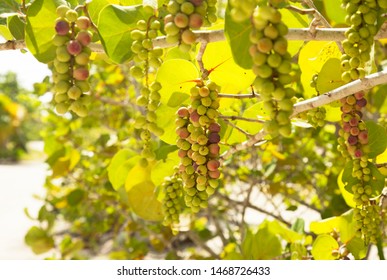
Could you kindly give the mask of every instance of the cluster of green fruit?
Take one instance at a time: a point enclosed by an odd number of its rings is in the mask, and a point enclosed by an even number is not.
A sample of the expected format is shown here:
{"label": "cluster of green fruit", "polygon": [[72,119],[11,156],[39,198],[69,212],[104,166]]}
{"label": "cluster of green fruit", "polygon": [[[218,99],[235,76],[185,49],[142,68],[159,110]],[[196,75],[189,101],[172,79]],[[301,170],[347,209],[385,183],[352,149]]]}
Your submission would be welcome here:
{"label": "cluster of green fruit", "polygon": [[366,63],[370,60],[370,54],[374,44],[374,37],[378,31],[378,16],[380,7],[378,3],[379,2],[383,5],[387,1],[365,0],[342,0],[342,5],[345,9],[347,14],[346,19],[346,23],[351,27],[345,32],[346,38],[342,43],[345,53],[341,58],[342,76],[342,80],[346,83],[360,78],[364,78],[366,72],[364,68]]}
{"label": "cluster of green fruit", "polygon": [[164,224],[166,226],[179,223],[179,216],[182,210],[182,205],[181,207],[180,199],[182,195],[182,186],[183,182],[177,175],[173,175],[175,176],[165,178],[161,186],[164,193],[163,203],[162,204],[164,215]]}
{"label": "cluster of green fruit", "polygon": [[355,207],[354,212],[354,218],[357,223],[356,225],[357,229],[356,233],[358,237],[363,239],[367,244],[371,242],[372,243],[376,244],[377,240],[380,236],[381,232],[380,228],[381,222],[381,209],[379,205],[372,203],[370,203],[360,209]]}
{"label": "cluster of green fruit", "polygon": [[[233,21],[238,22],[242,22],[250,19],[251,16],[253,12],[257,5],[263,4],[263,2],[259,0],[246,0],[242,1],[238,0],[230,0],[229,3],[231,7],[230,14]],[[267,0],[268,4],[273,7],[276,8],[283,7],[287,5],[287,0]]]}
{"label": "cluster of green fruit", "polygon": [[89,30],[91,26],[89,18],[85,16],[79,16],[77,12],[64,5],[60,5],[56,10],[58,17],[55,24],[55,29],[56,33],[51,41],[56,47],[56,56],[52,67],[56,107],[56,113],[63,114],[71,110],[79,116],[83,117],[87,115],[87,110],[86,106],[89,101],[89,97],[85,93],[89,92],[90,88],[87,80],[89,76],[89,60],[91,52],[88,46],[92,39],[92,34]]}
{"label": "cluster of green fruit", "polygon": [[192,44],[194,44],[196,40],[196,36],[193,30],[197,30],[204,26],[209,26],[217,20],[216,9],[217,0],[170,0],[167,5],[167,9],[169,14],[165,16],[164,21],[165,25],[164,27],[167,42],[172,43],[178,43],[181,50],[187,53],[191,48]]}
{"label": "cluster of green fruit", "polygon": [[179,149],[178,154],[181,159],[179,170],[181,177],[183,180],[185,193],[184,197],[186,205],[191,208],[192,212],[197,213],[200,209],[208,207],[208,199],[215,191],[219,184],[220,171],[219,170],[220,165],[219,158],[220,126],[216,121],[218,114],[219,103],[218,98],[218,86],[214,83],[209,81],[201,82],[191,89],[191,99],[192,103],[190,107],[181,107],[177,112],[177,117],[176,121],[178,138],[177,145]]}
{"label": "cluster of green fruit", "polygon": [[161,25],[155,16],[151,16],[147,21],[143,20],[139,20],[137,23],[137,28],[131,31],[131,37],[133,40],[131,48],[134,54],[133,60],[135,64],[131,67],[130,72],[133,77],[141,81],[141,84],[146,84],[140,89],[140,94],[136,101],[137,105],[144,108],[143,114],[139,115],[136,119],[134,128],[141,129],[140,137],[144,143],[142,152],[141,152],[144,164],[149,160],[154,160],[156,156],[153,150],[151,139],[151,135],[160,136],[164,134],[164,130],[156,124],[157,118],[156,110],[157,110],[160,104],[161,95],[159,91],[163,87],[159,82],[155,81],[149,84],[150,76],[150,72],[155,72],[162,62],[161,58],[163,54],[163,50],[159,48],[154,48],[153,41],[158,35]]}
{"label": "cluster of green fruit", "polygon": [[270,117],[270,121],[266,122],[264,127],[266,131],[273,136],[277,136],[279,134],[283,136],[289,136],[291,133],[291,124],[290,119],[293,109],[293,105],[292,98],[295,94],[295,90],[288,85],[293,82],[295,73],[292,66],[290,53],[287,50],[288,43],[285,37],[288,31],[287,26],[283,23],[281,14],[277,9],[270,6],[263,5],[258,7],[254,10],[252,20],[253,24],[250,39],[252,45],[249,50],[253,60],[253,71],[256,76],[254,84],[264,102],[264,108],[266,112]]}
{"label": "cluster of green fruit", "polygon": [[162,62],[161,58],[163,54],[163,50],[160,48],[154,48],[153,41],[158,35],[161,27],[161,23],[160,23],[155,16],[151,16],[148,20],[139,20],[135,29],[132,30],[130,35],[133,40],[131,47],[132,52],[134,53],[133,60],[135,65],[131,67],[130,72],[133,77],[140,80],[147,76],[149,68],[158,68]]}

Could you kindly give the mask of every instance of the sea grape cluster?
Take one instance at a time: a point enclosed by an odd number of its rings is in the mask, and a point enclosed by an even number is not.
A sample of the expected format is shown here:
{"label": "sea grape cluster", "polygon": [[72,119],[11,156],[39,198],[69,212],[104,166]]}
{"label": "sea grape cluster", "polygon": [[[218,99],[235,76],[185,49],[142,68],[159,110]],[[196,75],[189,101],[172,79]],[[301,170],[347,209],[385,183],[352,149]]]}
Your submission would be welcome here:
{"label": "sea grape cluster", "polygon": [[63,114],[70,110],[82,117],[87,115],[87,110],[86,105],[89,99],[85,93],[89,92],[90,88],[87,81],[89,76],[89,60],[91,52],[89,45],[92,39],[92,34],[89,30],[91,26],[89,18],[85,16],[79,16],[77,12],[64,5],[57,7],[57,13],[58,17],[55,24],[55,29],[56,33],[53,38],[53,43],[56,47],[56,57],[53,63],[53,77],[56,107],[57,114]]}

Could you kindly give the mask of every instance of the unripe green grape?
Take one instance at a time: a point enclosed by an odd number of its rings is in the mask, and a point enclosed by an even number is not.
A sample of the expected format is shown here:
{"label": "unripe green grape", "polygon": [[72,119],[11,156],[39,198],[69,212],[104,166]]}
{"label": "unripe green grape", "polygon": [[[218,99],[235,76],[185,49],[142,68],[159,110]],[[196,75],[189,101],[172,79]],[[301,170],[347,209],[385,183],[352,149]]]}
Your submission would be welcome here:
{"label": "unripe green grape", "polygon": [[69,9],[66,13],[65,15],[66,19],[70,22],[76,22],[77,18],[78,20],[78,15],[76,11]]}

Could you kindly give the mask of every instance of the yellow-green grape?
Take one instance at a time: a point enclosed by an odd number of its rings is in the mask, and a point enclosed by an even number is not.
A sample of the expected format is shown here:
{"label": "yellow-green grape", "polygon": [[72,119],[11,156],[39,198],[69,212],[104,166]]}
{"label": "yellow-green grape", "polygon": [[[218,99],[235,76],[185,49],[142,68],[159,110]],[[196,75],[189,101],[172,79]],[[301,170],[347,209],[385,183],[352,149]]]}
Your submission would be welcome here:
{"label": "yellow-green grape", "polygon": [[56,110],[58,114],[64,114],[70,110],[81,117],[87,116],[87,109],[85,104],[80,101],[90,89],[87,82],[89,75],[89,64],[91,51],[88,46],[92,39],[92,33],[88,30],[92,24],[87,16],[78,16],[78,13],[65,5],[62,5],[57,8],[57,13],[58,17],[55,24],[55,29],[56,33],[52,39],[53,45],[56,46],[56,57],[54,61],[52,70],[53,74],[54,90],[55,95],[54,100],[56,103]]}
{"label": "yellow-green grape", "polygon": [[166,37],[167,42],[172,43],[178,43],[180,49],[185,52],[190,51],[191,47],[196,41],[196,36],[193,30],[197,30],[204,26],[209,26],[217,20],[216,9],[217,0],[170,0],[167,5],[168,14],[164,19],[164,30],[167,36]]}
{"label": "yellow-green grape", "polygon": [[164,193],[164,197],[162,203],[164,215],[164,225],[168,226],[180,223],[179,222],[179,216],[182,210],[182,206],[181,203],[183,183],[182,180],[175,175],[175,176],[165,178],[161,186]]}
{"label": "yellow-green grape", "polygon": [[291,124],[290,119],[293,109],[292,97],[295,95],[295,91],[289,85],[296,79],[297,71],[291,61],[291,56],[287,50],[287,41],[285,37],[288,31],[286,24],[282,20],[281,14],[275,7],[264,5],[254,7],[252,15],[252,29],[250,36],[251,45],[249,51],[253,61],[253,67],[252,69],[256,76],[254,86],[262,98],[264,109],[271,119],[265,123],[264,127],[265,131],[273,136],[281,135],[288,136],[291,134]]}

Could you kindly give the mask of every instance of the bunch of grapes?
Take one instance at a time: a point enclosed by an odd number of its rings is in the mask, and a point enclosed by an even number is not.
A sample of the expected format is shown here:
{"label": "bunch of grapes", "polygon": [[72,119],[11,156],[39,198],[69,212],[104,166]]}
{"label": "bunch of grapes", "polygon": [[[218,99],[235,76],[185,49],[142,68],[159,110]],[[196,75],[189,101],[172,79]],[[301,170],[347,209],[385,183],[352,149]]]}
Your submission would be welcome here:
{"label": "bunch of grapes", "polygon": [[62,5],[57,8],[58,19],[56,20],[55,29],[56,33],[53,38],[53,43],[56,47],[56,57],[53,63],[53,78],[55,95],[54,99],[56,103],[56,110],[59,114],[63,114],[70,110],[82,117],[87,116],[87,110],[86,106],[88,99],[85,93],[91,90],[87,81],[89,74],[89,59],[91,52],[88,46],[92,39],[92,34],[89,30],[91,23],[88,17],[82,16],[78,16],[77,12],[64,5]]}
{"label": "bunch of grapes", "polygon": [[164,27],[167,42],[172,43],[178,43],[181,50],[187,52],[191,49],[191,45],[196,42],[196,36],[193,30],[197,30],[204,26],[209,26],[217,20],[216,11],[216,6],[217,0],[170,0],[167,5],[167,9],[169,13],[164,19],[165,26]]}
{"label": "bunch of grapes", "polygon": [[174,176],[165,178],[161,186],[163,190],[164,194],[163,202],[162,203],[164,215],[164,225],[170,225],[179,223],[179,216],[182,210],[180,201],[182,194],[182,180],[175,175]]}
{"label": "bunch of grapes", "polygon": [[291,56],[287,50],[288,43],[284,36],[288,33],[288,27],[281,21],[282,15],[277,9],[270,6],[261,5],[254,10],[252,21],[253,25],[250,37],[252,45],[249,50],[253,60],[253,71],[257,76],[254,82],[254,86],[260,94],[264,102],[264,109],[272,120],[265,122],[265,130],[270,134],[274,136],[280,134],[284,136],[289,136],[291,132],[291,124],[290,119],[293,109],[293,105],[292,98],[295,94],[295,90],[288,86],[293,80],[294,73],[291,61]]}
{"label": "bunch of grapes", "polygon": [[208,207],[208,197],[214,193],[219,184],[218,180],[220,176],[219,166],[220,167],[219,157],[220,126],[216,121],[218,114],[219,103],[218,98],[218,87],[214,82],[207,81],[205,82],[199,82],[198,85],[191,89],[191,98],[192,104],[189,108],[183,107],[178,110],[176,123],[177,127],[176,131],[179,137],[176,145],[180,148],[178,153],[181,160],[179,170],[184,183],[186,205],[191,208],[194,213],[198,212],[202,208]]}
{"label": "bunch of grapes", "polygon": [[354,208],[354,218],[358,224],[356,224],[357,230],[357,236],[363,239],[367,244],[371,242],[375,244],[377,243],[377,239],[380,235],[381,215],[381,209],[379,205],[371,203],[359,209],[360,208]]}
{"label": "bunch of grapes", "polygon": [[342,80],[347,83],[353,80],[364,78],[366,73],[364,69],[365,65],[370,59],[370,53],[374,44],[374,37],[378,31],[378,11],[379,7],[376,0],[342,0],[342,6],[347,11],[346,22],[351,27],[345,32],[346,38],[343,42],[343,46],[345,53],[341,59],[341,64],[343,72],[342,75]]}
{"label": "bunch of grapes", "polygon": [[144,161],[156,159],[151,143],[151,134],[158,136],[161,136],[164,132],[164,130],[156,124],[157,118],[156,111],[160,104],[160,100],[161,96],[159,92],[162,86],[157,80],[150,83],[150,73],[155,72],[162,62],[161,58],[163,54],[163,50],[159,48],[154,48],[153,41],[158,35],[161,25],[155,16],[151,16],[147,21],[143,20],[139,20],[137,23],[137,28],[131,31],[131,37],[133,40],[131,48],[134,54],[133,60],[135,63],[130,70],[132,76],[142,81],[145,77],[144,85],[140,91],[140,95],[136,101],[138,106],[144,107],[144,114],[136,118],[135,127],[142,130],[140,136],[144,143],[142,153]]}
{"label": "bunch of grapes", "polygon": [[342,146],[341,151],[343,155],[347,158],[361,159],[363,158],[366,162],[368,159],[367,154],[369,149],[368,145],[368,132],[365,124],[362,119],[362,114],[361,109],[366,106],[367,102],[362,91],[357,93],[341,99],[342,123],[342,128],[339,132],[339,144]]}

